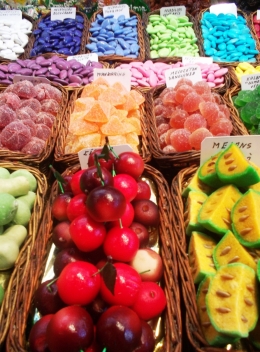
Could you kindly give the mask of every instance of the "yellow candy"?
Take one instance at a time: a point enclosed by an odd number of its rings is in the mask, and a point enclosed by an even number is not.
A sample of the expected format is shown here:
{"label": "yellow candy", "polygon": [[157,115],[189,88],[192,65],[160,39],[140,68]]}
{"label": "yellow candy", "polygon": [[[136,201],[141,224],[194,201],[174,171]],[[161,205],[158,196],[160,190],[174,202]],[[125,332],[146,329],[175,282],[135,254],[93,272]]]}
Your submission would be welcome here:
{"label": "yellow candy", "polygon": [[254,67],[250,64],[246,62],[241,62],[243,63],[239,63],[238,67],[245,71],[246,70]]}
{"label": "yellow candy", "polygon": [[236,72],[236,74],[243,74],[243,71],[238,65],[235,70]]}

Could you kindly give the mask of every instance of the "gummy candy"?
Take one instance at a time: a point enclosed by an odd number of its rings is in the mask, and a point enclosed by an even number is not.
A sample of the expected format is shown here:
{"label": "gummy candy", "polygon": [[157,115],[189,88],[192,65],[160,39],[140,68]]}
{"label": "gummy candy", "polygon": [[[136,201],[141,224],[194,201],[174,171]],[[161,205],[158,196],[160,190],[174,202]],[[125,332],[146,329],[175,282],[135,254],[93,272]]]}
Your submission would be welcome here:
{"label": "gummy candy", "polygon": [[203,102],[199,105],[199,109],[202,116],[206,119],[209,126],[210,126],[218,120],[218,115],[219,111],[218,104],[211,102]]}
{"label": "gummy candy", "polygon": [[27,106],[29,107],[37,113],[39,113],[41,110],[41,104],[37,99],[33,98],[29,98],[29,99],[22,100],[20,104],[19,108],[27,107]]}
{"label": "gummy candy", "polygon": [[50,128],[52,128],[53,122],[54,124],[55,116],[47,112],[42,111],[37,114],[35,119],[34,120],[36,124],[44,124]]}
{"label": "gummy candy", "polygon": [[212,137],[212,133],[206,128],[203,127],[196,130],[190,135],[189,140],[191,146],[196,150],[200,150],[201,148],[201,142],[207,137]]}
{"label": "gummy candy", "polygon": [[168,124],[169,120],[161,116],[157,116],[156,119],[156,125],[157,127],[162,124],[164,123]]}
{"label": "gummy candy", "polygon": [[28,98],[26,99],[32,98],[36,96],[36,90],[34,86],[30,81],[24,80],[22,81],[20,81],[14,84],[13,85],[12,92],[16,94],[21,98]]}
{"label": "gummy candy", "polygon": [[21,120],[22,123],[30,129],[31,134],[32,138],[34,136],[36,136],[36,126],[34,122],[32,120],[28,119],[26,120]]}
{"label": "gummy candy", "polygon": [[184,124],[189,115],[188,114],[186,111],[182,110],[176,110],[172,112],[170,120],[170,125],[171,127],[176,129],[185,127],[184,126]]}
{"label": "gummy candy", "polygon": [[27,154],[37,155],[41,153],[43,150],[45,146],[45,142],[43,140],[36,137],[32,137],[30,141],[22,148],[21,152]]}
{"label": "gummy candy", "polygon": [[214,136],[221,135],[230,135],[231,131],[232,133],[233,127],[232,123],[230,120],[222,118],[222,119],[219,120],[210,127],[210,131]]}
{"label": "gummy candy", "polygon": [[167,107],[167,106],[174,107],[176,105],[176,101],[175,99],[176,95],[176,91],[170,91],[168,92],[162,97],[162,101],[163,105]]}
{"label": "gummy candy", "polygon": [[191,150],[191,146],[189,141],[189,137],[191,134],[188,130],[184,129],[178,129],[171,133],[170,137],[171,143],[171,145],[175,148],[176,152],[182,152],[186,151]]}
{"label": "gummy candy", "polygon": [[171,145],[166,145],[162,150],[163,153],[167,154],[171,153],[175,153],[176,151],[176,149]]}
{"label": "gummy candy", "polygon": [[201,96],[194,92],[195,93],[190,93],[184,98],[183,103],[183,109],[188,112],[193,112],[199,109],[199,104],[203,101],[201,97]]}
{"label": "gummy candy", "polygon": [[54,99],[57,103],[61,103],[62,101],[62,92],[57,88],[49,84],[44,83],[40,83],[35,86],[35,93],[36,91],[35,98],[40,101],[41,101],[45,99]]}
{"label": "gummy candy", "polygon": [[182,104],[185,97],[190,93],[191,93],[195,92],[192,86],[186,85],[182,85],[177,88],[175,96],[175,99],[178,103]]}
{"label": "gummy candy", "polygon": [[52,99],[45,99],[41,101],[41,111],[44,111],[49,113],[55,116],[56,116],[59,110],[60,106],[58,102],[56,100]]}
{"label": "gummy candy", "polygon": [[36,137],[45,141],[47,140],[51,132],[51,129],[47,126],[43,124],[36,124]]}
{"label": "gummy candy", "polygon": [[211,94],[211,91],[209,86],[207,82],[203,81],[199,81],[197,82],[193,85],[193,89],[200,95],[206,94],[205,95]]}
{"label": "gummy candy", "polygon": [[168,123],[164,123],[166,124],[161,124],[157,127],[157,131],[158,135],[159,136],[168,131],[169,129],[170,128]]}
{"label": "gummy candy", "polygon": [[205,118],[200,114],[196,113],[197,114],[193,114],[189,116],[188,116],[184,123],[184,128],[185,128],[191,132],[191,133],[198,129],[198,128],[202,128],[202,127],[206,128],[207,126],[207,122]]}
{"label": "gummy candy", "polygon": [[20,108],[16,110],[16,115],[19,120],[30,119],[33,121],[37,121],[36,120],[37,115],[35,111],[33,110],[28,106],[25,107],[21,108]]}
{"label": "gummy candy", "polygon": [[167,145],[171,144],[170,136],[172,132],[176,130],[177,129],[171,128],[166,132],[165,139],[165,141]]}
{"label": "gummy candy", "polygon": [[187,78],[181,78],[177,83],[175,86],[176,91],[179,87],[180,86],[184,85],[193,86],[193,84],[191,80]]}
{"label": "gummy candy", "polygon": [[31,138],[31,134],[30,129],[26,126],[21,122],[21,121],[17,120],[10,123],[2,130],[1,137],[1,143],[10,150],[14,151],[18,151],[22,149],[30,140]]}
{"label": "gummy candy", "polygon": [[0,106],[4,105],[4,104],[8,105],[11,109],[15,111],[20,105],[21,101],[19,97],[15,94],[10,92],[11,93],[7,93],[5,92],[1,94],[0,95]]}
{"label": "gummy candy", "polygon": [[0,129],[2,129],[10,123],[17,119],[16,114],[7,104],[3,104],[5,105],[0,106]]}

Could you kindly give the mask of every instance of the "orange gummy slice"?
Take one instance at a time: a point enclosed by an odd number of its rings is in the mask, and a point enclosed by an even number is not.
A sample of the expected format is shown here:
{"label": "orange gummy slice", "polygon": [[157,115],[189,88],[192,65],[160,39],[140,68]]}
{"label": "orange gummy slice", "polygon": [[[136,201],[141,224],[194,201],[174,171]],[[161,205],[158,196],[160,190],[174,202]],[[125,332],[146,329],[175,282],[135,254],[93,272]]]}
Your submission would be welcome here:
{"label": "orange gummy slice", "polygon": [[142,94],[137,91],[133,89],[134,90],[131,90],[129,94],[131,95],[131,96],[135,101],[138,105],[142,105],[140,104],[144,103],[145,99]]}
{"label": "orange gummy slice", "polygon": [[99,126],[95,123],[93,123],[86,121],[82,119],[78,119],[76,120],[75,120],[70,123],[69,132],[77,136],[80,136],[96,132],[99,130]]}
{"label": "orange gummy slice", "polygon": [[88,97],[92,97],[97,100],[99,96],[106,88],[106,86],[99,85],[97,84],[91,83],[91,84],[84,86],[84,87],[81,94],[81,98]]}
{"label": "orange gummy slice", "polygon": [[89,109],[95,103],[95,99],[92,97],[83,97],[85,98],[80,98],[76,99],[74,106],[74,108],[73,112],[78,112],[80,111]]}
{"label": "orange gummy slice", "polygon": [[131,118],[131,117],[140,119],[141,115],[140,110],[138,109],[136,110],[132,110],[128,112],[127,117],[130,118]]}
{"label": "orange gummy slice", "polygon": [[128,118],[122,121],[124,123],[130,124],[134,127],[134,131],[132,132],[136,132],[139,135],[141,135],[141,127],[140,120],[136,118]]}
{"label": "orange gummy slice", "polygon": [[92,82],[97,85],[102,85],[108,87],[109,87],[109,83],[108,82],[105,78],[101,77],[98,78],[94,81]]}
{"label": "orange gummy slice", "polygon": [[116,116],[111,116],[111,117],[107,123],[103,125],[102,125],[100,129],[103,134],[108,135],[123,135],[127,133],[129,133],[135,130],[135,128],[132,124],[126,123],[122,123],[118,117]]}
{"label": "orange gummy slice", "polygon": [[99,133],[92,133],[94,134],[89,134],[87,135],[78,137],[76,141],[74,143],[72,147],[73,147],[73,153],[77,153],[78,152],[82,149],[87,148],[97,147],[100,146],[101,136]]}
{"label": "orange gummy slice", "polygon": [[109,102],[111,105],[116,106],[124,104],[126,101],[126,99],[124,95],[121,95],[121,92],[111,87],[109,87],[101,93],[98,98],[98,100]]}
{"label": "orange gummy slice", "polygon": [[125,94],[126,99],[125,103],[118,106],[119,109],[125,110],[127,111],[134,110],[138,109],[138,105],[135,101],[130,94],[126,95]]}
{"label": "orange gummy slice", "polygon": [[113,106],[112,107],[110,113],[111,117],[112,115],[116,116],[121,120],[127,117],[128,114],[126,110],[124,110],[118,109]]}
{"label": "orange gummy slice", "polygon": [[124,95],[129,93],[126,89],[124,85],[123,85],[119,82],[115,82],[111,87],[115,89],[119,92],[120,92],[120,94]]}
{"label": "orange gummy slice", "polygon": [[84,116],[84,118],[85,120],[99,123],[105,123],[107,122],[110,115],[111,105],[108,103],[101,101],[99,101],[95,103],[91,108]]}
{"label": "orange gummy slice", "polygon": [[109,143],[111,146],[123,144],[126,144],[126,137],[122,135],[110,135],[108,136],[107,136],[109,140]]}
{"label": "orange gummy slice", "polygon": [[126,143],[128,144],[139,145],[139,138],[137,134],[138,133],[132,132],[130,133],[129,133],[125,135],[126,139]]}

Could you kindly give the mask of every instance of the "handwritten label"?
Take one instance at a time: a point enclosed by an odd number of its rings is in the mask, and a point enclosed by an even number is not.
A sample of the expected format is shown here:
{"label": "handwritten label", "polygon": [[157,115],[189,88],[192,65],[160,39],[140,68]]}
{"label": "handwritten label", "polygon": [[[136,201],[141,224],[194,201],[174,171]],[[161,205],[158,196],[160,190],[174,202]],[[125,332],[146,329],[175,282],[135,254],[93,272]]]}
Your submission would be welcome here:
{"label": "handwritten label", "polygon": [[[88,168],[88,162],[89,156],[91,152],[97,149],[100,149],[100,147],[95,147],[91,148],[85,148],[78,152],[78,155],[80,163],[81,169],[85,169]],[[129,151],[133,151],[133,149],[127,144],[121,144],[123,145],[119,145],[113,146],[114,152],[118,155],[124,152]]]}
{"label": "handwritten label", "polygon": [[49,84],[51,83],[47,78],[43,77],[28,76],[16,75],[13,78],[13,83],[16,83],[25,80],[29,81],[33,84],[35,85],[41,83],[45,83]]}
{"label": "handwritten label", "polygon": [[217,15],[222,14],[232,14],[236,16],[237,18],[237,7],[235,3],[220,3],[222,4],[211,5],[210,8],[210,13]]}
{"label": "handwritten label", "polygon": [[239,147],[244,154],[247,159],[253,162],[260,167],[260,155],[259,151],[260,139],[260,135],[253,135],[249,136],[230,136],[224,137],[226,136],[216,137],[208,137],[203,140],[201,144],[201,149],[200,166],[213,155],[219,153],[217,152],[222,151],[228,147],[232,142],[239,146]]}
{"label": "handwritten label", "polygon": [[260,10],[257,10],[257,20],[260,20]]}
{"label": "handwritten label", "polygon": [[260,73],[255,73],[257,74],[242,75],[241,80],[241,90],[253,90],[258,86],[260,85]]}
{"label": "handwritten label", "polygon": [[191,64],[195,64],[199,63],[204,64],[212,64],[213,62],[213,58],[211,57],[199,57],[187,56],[183,56],[182,58],[182,62],[184,65]]}
{"label": "handwritten label", "polygon": [[195,83],[202,80],[201,69],[198,65],[193,65],[184,67],[177,68],[173,68],[165,71],[166,82],[166,86],[169,88],[171,87],[175,87],[178,81],[182,78],[188,78],[194,83]]}
{"label": "handwritten label", "polygon": [[103,9],[103,16],[105,17],[113,14],[114,18],[118,18],[119,16],[124,15],[126,19],[127,18],[130,18],[130,14],[129,7],[127,4],[119,4],[121,5],[104,6]]}
{"label": "handwritten label", "polygon": [[57,20],[61,20],[62,21],[67,18],[75,19],[76,17],[76,8],[74,7],[52,7],[51,10],[51,21]]}
{"label": "handwritten label", "polygon": [[166,16],[170,15],[181,16],[185,16],[186,14],[186,7],[184,6],[172,6],[170,7],[164,7],[160,8],[160,16]]}
{"label": "handwritten label", "polygon": [[6,21],[9,22],[16,21],[14,22],[22,21],[22,11],[20,10],[0,10],[0,22]]}
{"label": "handwritten label", "polygon": [[94,80],[101,77],[107,80],[107,82],[111,85],[117,82],[120,82],[129,92],[131,89],[131,71],[128,69],[100,69],[94,68]]}
{"label": "handwritten label", "polygon": [[81,55],[69,56],[67,57],[67,61],[73,60],[73,59],[85,65],[86,65],[87,61],[98,62],[98,55],[95,53],[91,53],[87,54],[83,54]]}

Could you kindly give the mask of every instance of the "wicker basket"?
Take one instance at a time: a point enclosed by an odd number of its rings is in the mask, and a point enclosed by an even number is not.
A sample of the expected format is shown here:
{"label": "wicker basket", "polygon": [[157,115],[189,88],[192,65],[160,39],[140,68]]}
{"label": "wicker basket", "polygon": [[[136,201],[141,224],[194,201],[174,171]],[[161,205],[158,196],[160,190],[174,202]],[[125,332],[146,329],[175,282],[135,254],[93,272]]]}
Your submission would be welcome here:
{"label": "wicker basket", "polygon": [[[154,112],[154,104],[153,102],[160,94],[165,88],[165,84],[164,87],[157,88],[146,94],[146,109],[148,118],[149,126],[149,143],[151,151],[152,156],[158,165],[162,168],[181,167],[185,167],[190,166],[194,164],[198,164],[200,159],[200,151],[193,150],[184,152],[172,153],[167,154],[163,153],[160,147],[159,138],[157,133],[156,124],[156,118]],[[244,135],[248,134],[248,133],[245,127],[237,116],[231,108],[230,114],[231,113],[230,117],[233,125],[232,135]],[[227,103],[226,99],[220,96],[224,104]]]}
{"label": "wicker basket", "polygon": [[[12,270],[10,279],[5,293],[4,300],[0,309],[0,348],[1,352],[4,347],[4,342],[9,330],[12,316],[15,312],[15,304],[19,299],[21,291],[20,286],[27,275],[33,253],[32,250],[33,246],[40,237],[38,231],[44,208],[48,185],[46,178],[39,170],[30,167],[18,162],[0,161],[0,167],[6,168],[11,172],[21,169],[25,169],[34,175],[37,181],[37,185],[36,198],[30,221],[28,227],[28,235],[21,248],[13,270]],[[27,286],[27,293],[30,288],[31,287]]]}
{"label": "wicker basket", "polygon": [[[224,79],[224,83],[219,86],[215,88],[212,88],[212,91],[217,93],[220,94],[224,94],[229,88],[231,84],[231,77],[230,73],[231,71],[231,67],[228,67],[228,72],[225,74]],[[158,59],[154,59],[152,60],[154,63],[158,62],[168,64],[172,64],[176,63],[175,61],[170,58],[162,58]],[[138,89],[144,93],[146,93],[155,88],[153,87],[149,87],[137,86]],[[123,63],[127,63],[126,62],[118,63],[118,62],[114,64],[112,68],[116,68],[117,67]],[[162,84],[155,87],[157,88],[157,89],[166,85]]]}
{"label": "wicker basket", "polygon": [[[48,139],[47,139],[45,147],[42,152],[38,155],[25,154],[21,152],[17,151],[13,151],[2,149],[0,149],[0,160],[18,161],[30,166],[38,168],[46,175],[50,174],[49,173],[49,163],[52,162],[53,156],[54,147],[56,142],[57,135],[59,134],[61,123],[63,119],[63,115],[68,103],[68,92],[63,88],[59,85],[55,84],[51,84],[62,92],[62,101],[60,105],[60,109],[55,119],[53,124],[51,133]],[[6,87],[0,87],[0,93],[4,92]]]}
{"label": "wicker basket", "polygon": [[[145,164],[145,170],[143,175],[154,183],[157,189],[159,210],[160,214],[159,237],[159,244],[164,267],[163,287],[167,298],[167,308],[163,320],[163,345],[162,350],[169,352],[181,352],[181,333],[180,297],[177,276],[177,263],[175,251],[175,242],[171,240],[173,228],[172,223],[172,204],[169,200],[169,188],[167,183],[159,171]],[[27,322],[30,321],[30,315],[33,314],[33,295],[42,278],[48,254],[48,247],[50,249],[53,224],[51,216],[51,205],[57,195],[58,191],[57,181],[52,188],[49,200],[46,207],[38,237],[39,240],[35,243],[34,252],[34,257],[27,271],[26,279],[20,289],[21,294],[19,295],[11,322],[11,326],[7,340],[7,351],[20,352],[24,352],[28,351],[28,347],[26,331]],[[78,164],[73,167],[67,168],[63,175],[71,175],[80,169]],[[29,293],[27,288],[30,287]]]}
{"label": "wicker basket", "polygon": [[153,11],[162,7],[175,6],[185,6],[187,10],[192,16],[196,16],[203,8],[206,8],[210,6],[210,0],[166,0],[168,1],[162,0],[158,1],[154,0],[151,0],[147,3],[149,3],[151,11]]}
{"label": "wicker basket", "polygon": [[[256,45],[256,49],[260,52],[260,44],[255,34],[255,33],[254,29],[253,29],[248,17],[244,12],[239,9],[237,9],[237,14],[240,15],[246,19],[247,25],[250,30],[252,38],[255,40]],[[201,11],[200,12],[198,16],[198,23],[199,37],[201,42],[202,56],[206,56],[203,45],[204,41],[203,40],[200,22],[204,13],[209,11],[209,9],[205,9]],[[239,62],[230,62],[226,61],[228,62],[218,62],[216,63],[221,63],[226,66],[231,65],[231,66],[235,66],[238,65]],[[256,60],[259,61],[260,57],[260,53],[256,55]]]}
{"label": "wicker basket", "polygon": [[[28,36],[28,42],[26,46],[24,48],[24,53],[23,53],[20,55],[19,55],[18,59],[27,59],[29,56],[30,51],[32,47],[32,40],[33,36],[34,35],[30,34]],[[35,20],[31,17],[26,14],[27,13],[22,13],[22,18],[27,20],[32,23],[32,31],[33,31],[35,24]],[[9,62],[10,62],[13,60],[9,60],[0,56],[0,61]]]}
{"label": "wicker basket", "polygon": [[[149,35],[146,30],[147,26],[148,26],[149,20],[150,15],[160,15],[160,10],[155,10],[155,11],[148,13],[144,13],[143,15],[144,29],[145,49],[146,55],[146,59],[151,59],[150,50],[150,44]],[[198,31],[197,23],[195,19],[191,14],[187,12],[186,15],[189,19],[189,21],[193,23],[193,29],[197,39],[198,39],[197,45],[199,49],[199,55],[202,56],[202,48],[200,40],[199,29]],[[170,59],[173,63],[181,60],[181,57],[170,57]],[[161,58],[158,58],[159,61],[161,61]],[[169,57],[167,58],[162,58],[164,59],[168,59]]]}
{"label": "wicker basket", "polygon": [[[78,162],[78,154],[64,154],[65,148],[65,144],[70,122],[70,116],[73,112],[76,99],[80,97],[83,88],[74,91],[71,95],[70,99],[63,121],[63,125],[57,139],[54,156],[55,161],[61,164],[66,167],[70,166]],[[142,136],[138,139],[140,139],[140,154],[145,162],[149,162],[151,160],[151,156],[148,144],[146,113],[144,106],[142,103],[141,108],[141,124]]]}
{"label": "wicker basket", "polygon": [[[177,250],[177,256],[182,290],[181,290],[185,305],[186,329],[189,340],[195,351],[204,352],[224,352],[228,349],[222,348],[210,347],[204,337],[200,325],[196,301],[196,292],[190,268],[187,252],[187,245],[184,222],[184,205],[182,197],[182,191],[187,185],[187,184],[196,171],[198,167],[190,167],[181,170],[173,180],[171,187],[171,194],[174,206],[174,232]],[[253,351],[254,349],[245,341],[245,346],[236,348],[236,346],[232,346],[232,352]]]}
{"label": "wicker basket", "polygon": [[[89,22],[86,16],[83,12],[77,11],[76,10],[76,15],[79,15],[83,17],[84,21],[84,28],[82,32],[82,34],[80,50],[76,55],[83,54],[85,53],[85,48],[87,35],[88,23]],[[34,30],[38,29],[38,26],[39,24],[42,20],[43,19],[50,16],[50,12],[48,12],[40,17],[38,21],[35,23]],[[54,53],[47,53],[50,54],[57,55],[64,58],[67,58],[67,55],[56,53],[52,52]],[[35,42],[35,37],[33,34],[32,39],[32,43],[31,48],[32,50]],[[28,56],[28,58],[34,58],[30,55],[31,51],[31,49]]]}
{"label": "wicker basket", "polygon": [[[117,55],[109,55],[99,56],[100,61],[107,61],[112,63],[116,61],[124,61],[128,62],[137,61],[141,61],[145,60],[145,45],[144,41],[143,32],[142,20],[140,16],[135,12],[131,10],[130,11],[130,17],[135,16],[133,15],[137,16],[137,28],[138,40],[138,44],[140,48],[138,57],[135,59]],[[87,37],[86,44],[89,44],[90,42],[89,38],[91,37],[91,34],[89,30],[91,26],[91,24],[95,21],[98,14],[102,15],[103,14],[103,10],[101,9],[93,14],[90,20],[89,26],[87,32]],[[91,51],[86,48],[85,47],[86,53],[90,53]]]}

